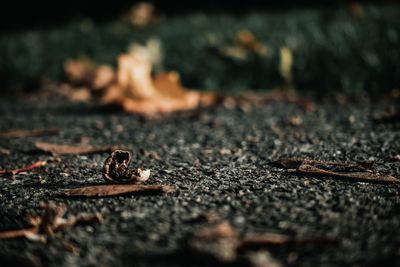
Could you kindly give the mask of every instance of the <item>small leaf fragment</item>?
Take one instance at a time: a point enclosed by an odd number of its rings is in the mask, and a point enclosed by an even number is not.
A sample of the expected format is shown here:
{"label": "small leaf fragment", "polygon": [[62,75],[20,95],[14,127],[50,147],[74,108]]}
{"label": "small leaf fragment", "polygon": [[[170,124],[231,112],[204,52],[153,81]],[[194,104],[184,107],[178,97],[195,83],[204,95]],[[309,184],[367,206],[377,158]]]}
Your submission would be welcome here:
{"label": "small leaf fragment", "polygon": [[103,185],[87,186],[73,189],[69,189],[65,190],[61,193],[62,196],[71,197],[102,197],[122,195],[136,193],[140,192],[147,193],[157,193],[155,194],[164,193],[169,193],[175,191],[175,187],[168,185],[143,185],[133,184],[115,185],[109,184],[111,185]]}
{"label": "small leaf fragment", "polygon": [[77,154],[90,154],[97,153],[110,152],[116,149],[112,146],[102,146],[96,147],[92,146],[76,145],[67,145],[57,144],[42,142],[35,142],[35,147],[40,150],[46,152],[56,155]]}
{"label": "small leaf fragment", "polygon": [[38,161],[26,167],[16,169],[12,170],[0,170],[0,176],[12,176],[23,172],[27,172],[32,170],[46,165],[47,163],[47,161]]}
{"label": "small leaf fragment", "polygon": [[304,174],[326,176],[340,177],[353,179],[366,181],[385,182],[397,183],[399,180],[393,176],[389,175],[379,174],[372,171],[373,162],[345,163],[334,162],[314,160],[310,159],[294,158],[283,158],[276,162],[279,166],[283,167],[295,173]]}
{"label": "small leaf fragment", "polygon": [[3,132],[0,132],[0,138],[19,138],[34,137],[51,135],[55,135],[59,134],[60,130],[56,128],[40,128],[38,129],[19,129],[11,130]]}

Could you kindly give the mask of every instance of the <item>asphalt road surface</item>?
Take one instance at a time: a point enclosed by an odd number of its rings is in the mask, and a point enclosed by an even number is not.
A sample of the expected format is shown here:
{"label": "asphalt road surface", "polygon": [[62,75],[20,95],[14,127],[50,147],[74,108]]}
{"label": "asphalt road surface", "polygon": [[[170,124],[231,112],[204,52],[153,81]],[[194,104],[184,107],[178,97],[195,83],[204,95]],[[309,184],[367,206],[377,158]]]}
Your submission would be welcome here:
{"label": "asphalt road surface", "polygon": [[[0,259],[2,266],[207,266],[223,264],[209,260],[208,256],[196,257],[188,252],[187,241],[195,232],[211,223],[201,219],[211,212],[221,221],[228,221],[236,230],[239,235],[271,233],[284,234],[297,239],[308,238],[335,239],[336,243],[300,245],[273,249],[270,254],[284,266],[400,266],[400,187],[395,184],[371,183],[331,177],[299,176],[276,166],[272,162],[278,158],[292,156],[343,162],[374,161],[376,170],[400,178],[400,130],[398,123],[375,123],[372,118],[391,103],[383,101],[367,101],[354,104],[339,104],[334,101],[317,102],[316,112],[305,111],[302,107],[285,103],[271,103],[248,110],[219,107],[193,115],[180,115],[168,120],[146,121],[136,116],[83,105],[56,101],[48,103],[24,101],[11,101],[3,99],[0,105],[0,130],[44,128],[55,127],[60,129],[59,135],[21,138],[0,138],[0,147],[12,153],[0,155],[0,169],[11,169],[28,165],[38,160],[48,160],[51,156],[35,149],[34,142],[40,141],[69,144],[116,145],[131,152],[135,164],[152,170],[148,184],[167,184],[176,186],[177,190],[173,193],[157,195],[132,195],[92,199],[66,199],[56,195],[63,189],[104,182],[100,171],[108,153],[60,156],[43,167],[14,177],[0,177],[0,231],[19,229],[29,225],[23,220],[27,213],[38,210],[39,201],[52,201],[69,205],[68,215],[86,213],[101,212],[105,217],[104,223],[73,227],[62,232],[60,236],[48,238],[47,243],[36,242],[21,238],[0,240]],[[79,251],[79,255],[68,250],[62,240],[67,240]],[[288,122],[294,116],[300,116],[302,123],[296,126]]]}

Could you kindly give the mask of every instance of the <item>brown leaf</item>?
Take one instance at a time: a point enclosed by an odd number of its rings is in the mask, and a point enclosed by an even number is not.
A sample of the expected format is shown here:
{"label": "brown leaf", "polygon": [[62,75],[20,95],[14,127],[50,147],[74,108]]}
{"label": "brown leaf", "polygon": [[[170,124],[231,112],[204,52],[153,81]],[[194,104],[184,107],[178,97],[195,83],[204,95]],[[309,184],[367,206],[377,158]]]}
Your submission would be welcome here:
{"label": "brown leaf", "polygon": [[38,161],[34,163],[33,164],[26,167],[16,169],[12,170],[0,170],[0,176],[12,176],[23,172],[27,172],[35,169],[46,165],[47,163],[47,161]]}
{"label": "brown leaf", "polygon": [[[327,238],[317,238],[295,239],[288,236],[274,233],[269,233],[258,235],[253,235],[243,238],[239,238],[234,228],[227,222],[223,222],[212,226],[206,227],[195,233],[189,241],[189,246],[194,252],[202,257],[205,256],[211,257],[223,263],[236,263],[240,256],[246,256],[253,251],[260,251],[260,249],[266,249],[274,247],[280,247],[290,245],[319,244],[328,244],[335,243],[338,241]],[[254,264],[257,263],[257,259],[248,259],[250,264]]]}
{"label": "brown leaf", "polygon": [[[114,81],[115,77],[115,72],[110,66],[106,65],[102,65],[98,66],[88,59],[86,58],[82,58],[80,59],[73,59],[67,60],[64,64],[64,70],[69,80],[73,85],[77,86],[81,86],[88,87],[95,90],[103,89]],[[65,92],[66,95],[73,97],[78,88],[72,87],[71,86],[70,90]]]}
{"label": "brown leaf", "polygon": [[288,243],[290,239],[289,236],[278,234],[272,233],[268,233],[270,234],[265,234],[261,235],[251,236],[241,239],[240,242],[239,246],[241,249],[256,246],[263,246],[263,247],[267,246],[271,246],[282,245]]}
{"label": "brown leaf", "polygon": [[73,189],[69,189],[62,191],[61,195],[69,197],[102,197],[122,195],[136,193],[140,192],[147,193],[167,193],[175,191],[175,187],[168,185],[140,185],[136,184],[114,185],[103,185],[87,186]]}
{"label": "brown leaf", "polygon": [[9,130],[11,131],[0,132],[0,138],[19,138],[34,137],[51,135],[55,135],[59,134],[60,130],[56,128],[50,128],[44,129],[46,128],[43,128],[39,129],[33,129],[27,130],[23,129]]}
{"label": "brown leaf", "polygon": [[38,214],[34,213],[27,215],[27,222],[31,224],[34,227],[23,229],[0,232],[0,238],[9,238],[24,237],[34,241],[46,241],[47,236],[54,236],[56,232],[66,229],[75,225],[79,223],[91,223],[95,222],[99,223],[103,221],[101,214],[97,213],[94,215],[89,215],[71,216],[68,218],[63,218],[67,210],[67,206],[60,204],[56,204],[52,202],[48,203],[40,203],[39,206],[41,208],[41,212]]}
{"label": "brown leaf", "polygon": [[115,150],[105,161],[103,165],[102,175],[106,182],[119,183],[133,183],[144,182],[149,178],[150,174],[150,170],[141,168],[131,169],[128,168],[129,163],[131,160],[131,154],[127,151],[119,150]]}
{"label": "brown leaf", "polygon": [[0,232],[0,239],[16,238],[21,237],[26,237],[37,233],[37,227],[34,227],[25,229],[12,230]]}
{"label": "brown leaf", "polygon": [[214,95],[184,89],[180,83],[179,75],[175,72],[163,73],[159,73],[153,80],[151,76],[151,66],[150,62],[139,55],[135,54],[124,54],[119,56],[118,61],[117,83],[109,87],[102,99],[102,103],[107,104],[120,104],[126,112],[137,113],[147,116],[151,116],[158,113],[166,113],[191,110],[206,106],[212,105],[217,99]]}
{"label": "brown leaf", "polygon": [[267,49],[265,45],[260,42],[254,35],[254,34],[248,31],[241,31],[237,33],[236,37],[236,41],[238,45],[252,52],[264,55],[267,53]]}
{"label": "brown leaf", "polygon": [[[367,181],[388,182],[398,182],[398,179],[390,175],[384,175],[375,173],[371,171],[373,164],[372,162],[348,163],[327,162],[323,161],[314,160],[298,158],[285,158],[278,161],[277,160],[277,164],[296,173],[302,174],[306,174],[338,177],[349,178]],[[330,167],[338,168],[340,170],[329,170]]]}
{"label": "brown leaf", "polygon": [[70,81],[74,84],[81,85],[85,85],[90,84],[93,79],[95,75],[96,69],[97,68],[95,64],[90,60],[86,58],[82,58],[78,59],[73,59],[67,60],[64,64],[64,70],[69,80]]}
{"label": "brown leaf", "polygon": [[55,155],[77,154],[88,154],[97,153],[110,152],[112,151],[116,148],[112,146],[92,147],[94,146],[72,145],[67,145],[55,144],[43,142],[36,142],[35,145],[36,148],[42,151],[51,153]]}
{"label": "brown leaf", "polygon": [[357,179],[365,181],[371,181],[386,182],[395,183],[399,182],[398,179],[390,175],[385,175],[377,174],[369,172],[337,172],[324,170],[320,168],[318,168],[308,164],[303,164],[297,168],[297,172],[304,174],[309,174],[325,176],[329,176],[349,178]]}
{"label": "brown leaf", "polygon": [[295,91],[279,89],[280,90],[273,90],[268,92],[262,93],[251,92],[246,92],[234,98],[235,102],[238,103],[241,101],[246,101],[250,103],[255,104],[271,102],[284,102],[293,104],[298,105],[304,108],[309,111],[315,111],[315,105],[313,101],[309,99],[304,98],[298,95]]}
{"label": "brown leaf", "polygon": [[279,160],[276,163],[281,166],[288,169],[296,169],[300,167],[300,166],[304,164],[317,165],[321,165],[327,167],[331,166],[334,167],[338,167],[343,168],[349,170],[354,169],[352,170],[356,170],[367,171],[372,170],[374,163],[369,161],[365,162],[349,163],[343,163],[328,161],[324,161],[316,160],[301,158],[283,158]]}

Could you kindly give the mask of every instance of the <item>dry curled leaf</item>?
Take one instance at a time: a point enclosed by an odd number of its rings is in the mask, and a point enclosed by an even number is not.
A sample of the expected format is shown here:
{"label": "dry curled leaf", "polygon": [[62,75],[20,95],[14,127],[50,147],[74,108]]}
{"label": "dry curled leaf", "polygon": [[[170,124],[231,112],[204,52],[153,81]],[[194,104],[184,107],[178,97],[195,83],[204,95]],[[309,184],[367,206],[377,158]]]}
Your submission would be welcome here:
{"label": "dry curled leaf", "polygon": [[149,178],[150,174],[150,170],[146,169],[139,168],[133,169],[129,169],[128,165],[131,160],[131,154],[127,151],[120,150],[116,150],[106,159],[103,165],[102,175],[106,182],[117,183],[131,183],[144,182]]}
{"label": "dry curled leaf", "polygon": [[112,146],[93,147],[95,146],[72,145],[69,145],[55,144],[43,142],[35,142],[35,147],[40,150],[46,152],[48,152],[54,155],[76,154],[88,154],[97,153],[110,152],[116,149]]}
{"label": "dry curled leaf", "polygon": [[39,129],[28,129],[30,130],[22,129],[18,129],[2,132],[0,132],[0,138],[19,138],[34,137],[51,135],[55,135],[59,134],[60,130],[56,128],[41,128]]}
{"label": "dry curled leaf", "polygon": [[35,169],[46,165],[47,163],[47,161],[38,161],[26,167],[14,169],[15,170],[0,170],[0,176],[11,176],[16,175],[20,173],[27,172]]}
{"label": "dry curled leaf", "polygon": [[65,218],[64,216],[67,210],[67,206],[62,204],[56,204],[52,202],[47,203],[40,203],[38,207],[42,208],[40,213],[32,213],[27,216],[27,222],[32,225],[32,227],[24,229],[0,232],[0,238],[11,238],[24,237],[34,241],[40,241],[45,242],[47,237],[54,236],[56,232],[64,230],[78,224],[93,223],[100,223],[104,220],[100,213],[80,215],[78,216],[72,216]]}
{"label": "dry curled leaf", "polygon": [[168,185],[149,185],[127,184],[122,185],[103,185],[87,186],[73,189],[69,189],[65,190],[61,193],[62,196],[71,197],[103,197],[112,196],[123,195],[142,192],[143,193],[155,194],[160,193],[169,193],[175,191],[175,187]]}
{"label": "dry curled leaf", "polygon": [[[285,159],[280,159],[277,163],[281,166],[295,173],[313,175],[327,176],[340,177],[359,180],[365,181],[388,182],[395,183],[399,180],[390,175],[377,174],[372,171],[373,164],[372,162],[350,163],[345,163],[329,162],[297,158],[283,158]],[[337,168],[333,170],[329,168]]]}
{"label": "dry curled leaf", "polygon": [[116,104],[121,105],[124,110],[128,112],[141,114],[147,116],[153,116],[160,113],[166,113],[191,110],[212,105],[216,100],[215,95],[200,92],[187,90],[181,86],[178,73],[174,72],[164,73],[160,73],[153,79],[151,75],[151,63],[140,55],[133,53],[120,55],[118,58],[118,63],[117,82],[108,87],[101,100],[102,104]]}

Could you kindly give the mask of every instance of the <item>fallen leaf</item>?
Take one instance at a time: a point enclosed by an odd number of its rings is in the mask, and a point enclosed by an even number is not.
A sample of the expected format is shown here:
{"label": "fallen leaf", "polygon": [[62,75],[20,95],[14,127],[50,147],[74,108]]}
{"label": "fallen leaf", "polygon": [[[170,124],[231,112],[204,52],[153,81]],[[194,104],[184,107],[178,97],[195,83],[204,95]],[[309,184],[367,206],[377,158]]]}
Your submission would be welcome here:
{"label": "fallen leaf", "polygon": [[[279,160],[277,164],[295,173],[338,177],[349,178],[366,181],[388,182],[397,183],[398,179],[390,175],[385,175],[379,174],[372,172],[373,162],[349,163],[326,162],[324,161],[313,160],[298,158],[285,158]],[[340,170],[328,170],[333,167]]]}
{"label": "fallen leaf", "polygon": [[161,46],[161,41],[157,38],[151,38],[146,41],[145,45],[141,45],[141,44],[135,42],[129,45],[129,49],[128,50],[129,54],[135,55],[150,63],[151,65],[157,69],[161,67],[161,65],[163,57]]}
{"label": "fallen leaf", "polygon": [[109,87],[106,91],[101,100],[102,104],[116,104],[121,105],[124,110],[128,112],[141,114],[147,116],[151,116],[160,113],[167,113],[197,109],[203,107],[209,106],[215,103],[216,99],[215,95],[200,92],[187,90],[182,87],[178,73],[174,72],[162,73],[157,74],[153,80],[151,76],[151,63],[140,55],[131,53],[118,56],[118,63],[117,82]]}
{"label": "fallen leaf", "polygon": [[16,169],[12,170],[0,170],[0,176],[11,176],[16,175],[20,173],[27,172],[35,169],[46,165],[47,163],[47,161],[38,161],[34,163],[33,164],[26,167]]}
{"label": "fallen leaf", "polygon": [[236,41],[238,45],[252,52],[264,55],[267,53],[267,49],[265,45],[260,42],[255,36],[254,34],[249,31],[243,30],[244,31],[239,31],[236,35]]}
{"label": "fallen leaf", "polygon": [[273,90],[268,92],[262,93],[258,93],[249,91],[242,94],[236,97],[232,97],[235,103],[240,103],[240,101],[246,101],[252,104],[255,104],[271,102],[284,102],[293,104],[298,105],[304,108],[309,111],[315,111],[315,105],[313,101],[309,99],[304,98],[298,95],[296,91],[290,90],[285,90],[279,89],[281,90]]}
{"label": "fallen leaf", "polygon": [[249,236],[242,239],[240,241],[238,245],[239,248],[242,249],[248,248],[256,246],[260,247],[274,246],[286,244],[291,240],[289,236],[278,234],[273,233],[269,233],[269,234],[258,235],[254,236]]}
{"label": "fallen leaf", "polygon": [[133,25],[137,27],[143,27],[147,26],[152,23],[156,20],[155,15],[155,9],[153,4],[146,2],[139,2],[132,7],[130,13],[130,20]]}
{"label": "fallen leaf", "polygon": [[[194,234],[189,240],[189,246],[196,255],[200,255],[201,257],[208,256],[222,263],[233,264],[238,263],[237,259],[246,258],[252,266],[256,263],[246,257],[250,254],[247,254],[257,251],[274,247],[281,247],[291,245],[320,244],[328,244],[337,243],[337,241],[327,238],[315,238],[297,239],[284,235],[273,233],[269,233],[258,235],[252,235],[242,238],[240,238],[233,227],[227,222],[222,222],[217,224],[203,228]],[[274,262],[278,264],[275,260]]]}
{"label": "fallen leaf", "polygon": [[100,213],[96,213],[93,215],[89,215],[71,216],[67,218],[63,218],[67,210],[67,206],[60,204],[56,204],[52,202],[48,203],[40,203],[41,212],[38,214],[34,213],[27,215],[27,222],[33,226],[25,229],[15,230],[0,232],[0,239],[23,237],[27,238],[33,241],[40,241],[45,242],[48,236],[55,236],[55,233],[81,223],[100,223],[104,220]]}
{"label": "fallen leaf", "polygon": [[276,163],[281,166],[288,169],[296,169],[300,167],[300,166],[304,164],[317,165],[321,165],[327,167],[327,166],[340,167],[346,170],[351,170],[370,171],[372,170],[374,163],[370,161],[353,163],[344,163],[328,161],[315,160],[311,159],[299,158],[283,158],[279,160]]}
{"label": "fallen leaf", "polygon": [[67,84],[64,84],[60,86],[59,87],[58,93],[59,93],[74,102],[88,102],[92,97],[92,95],[89,88],[85,87],[73,87]]}
{"label": "fallen leaf", "polygon": [[0,147],[0,154],[3,155],[7,155],[7,156],[11,154],[11,150],[4,148]]}
{"label": "fallen leaf", "polygon": [[86,87],[93,90],[99,90],[104,88],[112,83],[115,79],[115,73],[111,66],[106,65],[102,65],[98,66],[89,59],[87,58],[79,58],[77,59],[71,59],[67,60],[64,64],[64,70],[69,81],[74,86],[67,88],[70,90],[63,89],[61,92],[65,95],[70,97],[74,97],[75,92],[81,87]]}
{"label": "fallen leaf", "polygon": [[61,193],[62,196],[71,197],[102,197],[122,195],[136,193],[140,192],[147,193],[169,193],[175,191],[175,187],[168,185],[141,185],[135,184],[113,185],[101,185],[87,186],[73,189],[69,189],[65,190]]}
{"label": "fallen leaf", "polygon": [[44,129],[46,128],[40,129],[33,129],[27,130],[23,129],[9,130],[11,131],[0,132],[0,138],[19,138],[34,137],[52,135],[56,135],[60,133],[60,130],[56,128],[50,128]]}
{"label": "fallen leaf", "polygon": [[297,168],[297,172],[304,174],[312,174],[316,175],[329,176],[349,178],[357,179],[365,181],[369,181],[388,182],[395,183],[399,182],[398,179],[393,176],[389,175],[385,175],[377,174],[369,172],[337,172],[324,170],[307,164],[304,164]]}
{"label": "fallen leaf", "polygon": [[102,175],[106,182],[119,183],[133,183],[144,182],[149,178],[150,174],[150,170],[141,168],[131,169],[128,168],[129,163],[131,160],[131,154],[127,151],[119,150],[115,150],[105,161],[103,165]]}
{"label": "fallen leaf", "polygon": [[54,155],[78,154],[90,154],[95,153],[110,152],[116,149],[112,146],[93,147],[95,146],[72,145],[66,145],[56,144],[41,142],[35,142],[35,147],[40,150],[46,152],[48,152]]}

